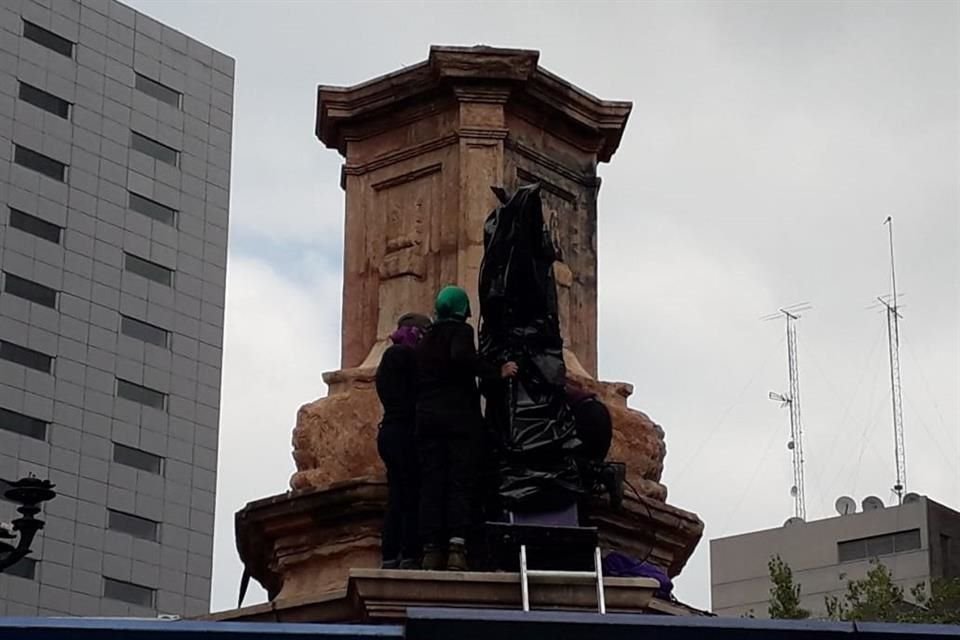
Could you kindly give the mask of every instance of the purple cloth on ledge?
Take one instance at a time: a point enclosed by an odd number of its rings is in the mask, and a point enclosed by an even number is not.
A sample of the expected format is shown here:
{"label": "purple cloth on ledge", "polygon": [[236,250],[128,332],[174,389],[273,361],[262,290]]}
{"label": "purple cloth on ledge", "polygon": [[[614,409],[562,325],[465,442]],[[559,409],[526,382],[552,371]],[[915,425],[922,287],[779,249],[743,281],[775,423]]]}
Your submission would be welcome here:
{"label": "purple cloth on ledge", "polygon": [[642,562],[619,552],[610,552],[602,559],[602,570],[604,575],[614,577],[643,577],[652,578],[658,581],[659,587],[655,594],[658,597],[669,598],[673,588],[673,583],[664,570],[653,564],[646,562]]}

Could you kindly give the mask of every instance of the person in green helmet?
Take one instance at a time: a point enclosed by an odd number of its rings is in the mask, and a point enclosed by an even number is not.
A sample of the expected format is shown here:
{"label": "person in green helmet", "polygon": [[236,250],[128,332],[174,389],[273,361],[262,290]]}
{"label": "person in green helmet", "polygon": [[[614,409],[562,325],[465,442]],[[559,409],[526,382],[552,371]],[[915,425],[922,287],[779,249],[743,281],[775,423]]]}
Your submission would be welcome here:
{"label": "person in green helmet", "polygon": [[416,441],[420,466],[421,486],[419,518],[421,538],[424,545],[423,568],[429,570],[467,570],[465,540],[472,523],[474,508],[473,501],[484,440],[480,400],[476,378],[501,379],[515,376],[518,366],[512,362],[493,364],[480,359],[475,346],[473,328],[466,322],[471,315],[469,299],[463,288],[448,285],[438,293],[435,305],[435,320],[417,346],[417,366]]}

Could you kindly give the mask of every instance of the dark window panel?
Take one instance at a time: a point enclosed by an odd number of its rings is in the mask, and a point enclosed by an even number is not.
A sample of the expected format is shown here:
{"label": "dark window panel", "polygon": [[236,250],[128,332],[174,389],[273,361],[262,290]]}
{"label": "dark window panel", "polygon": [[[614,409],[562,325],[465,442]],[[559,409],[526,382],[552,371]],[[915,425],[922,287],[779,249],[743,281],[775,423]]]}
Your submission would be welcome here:
{"label": "dark window panel", "polygon": [[104,597],[148,608],[154,608],[155,590],[150,588],[132,583],[104,577],[103,592]]}
{"label": "dark window panel", "polygon": [[4,271],[4,290],[5,292],[48,307],[56,308],[57,294],[55,290],[45,286],[9,273]]}
{"label": "dark window panel", "polygon": [[163,458],[154,454],[138,449],[115,443],[114,442],[113,460],[118,463],[152,473],[162,475],[162,468]]}
{"label": "dark window panel", "polygon": [[124,266],[125,270],[166,286],[172,286],[173,275],[173,271],[156,263],[143,259],[125,252],[125,257]]}
{"label": "dark window panel", "polygon": [[161,410],[165,409],[166,394],[138,384],[117,378],[117,395],[122,398]]}
{"label": "dark window panel", "polygon": [[885,555],[891,555],[894,551],[893,535],[885,535],[871,538],[866,541],[866,549],[867,557],[873,558]]}
{"label": "dark window panel", "polygon": [[46,440],[47,422],[16,412],[0,408],[0,429],[1,429],[40,440]]}
{"label": "dark window panel", "polygon": [[18,364],[46,373],[52,373],[53,357],[38,351],[21,346],[11,342],[0,340],[0,358]]}
{"label": "dark window panel", "polygon": [[131,148],[173,166],[178,166],[179,152],[175,149],[131,130]]}
{"label": "dark window panel", "polygon": [[10,226],[53,243],[59,244],[61,233],[61,227],[43,220],[37,217],[11,207],[9,220]]}
{"label": "dark window panel", "polygon": [[117,531],[131,535],[138,538],[153,541],[157,541],[159,524],[155,521],[135,515],[113,510],[108,510],[108,528]]}
{"label": "dark window panel", "polygon": [[839,562],[847,562],[865,557],[865,543],[861,540],[854,541],[838,542],[838,558]]}
{"label": "dark window panel", "polygon": [[23,557],[11,566],[3,570],[3,575],[10,576],[14,576],[30,580],[35,579],[37,561],[29,557]]}
{"label": "dark window panel", "polygon": [[132,210],[147,216],[158,221],[171,226],[175,226],[176,210],[145,197],[129,191],[129,208]]}
{"label": "dark window panel", "polygon": [[920,529],[913,529],[915,530],[906,531],[895,534],[894,543],[895,552],[899,553],[919,549],[921,548]]}
{"label": "dark window panel", "polygon": [[158,327],[127,316],[121,316],[121,333],[139,340],[165,348],[168,346],[169,334],[167,330]]}
{"label": "dark window panel", "polygon": [[73,42],[56,34],[51,31],[28,21],[24,20],[23,25],[24,30],[23,33],[24,37],[35,42],[64,56],[72,58],[73,52]]}
{"label": "dark window panel", "polygon": [[920,530],[914,529],[899,532],[846,541],[842,541],[837,544],[839,562],[845,562],[872,558],[919,549],[921,547]]}
{"label": "dark window panel", "polygon": [[140,74],[136,74],[135,85],[136,89],[159,100],[180,109],[181,97],[181,93],[167,86]]}
{"label": "dark window panel", "polygon": [[70,103],[50,93],[20,81],[19,90],[19,97],[21,100],[62,118],[67,119],[69,115],[69,111]]}
{"label": "dark window panel", "polygon": [[46,176],[61,182],[65,182],[66,170],[66,165],[48,156],[19,145],[15,145],[15,154],[14,159],[15,163],[40,173]]}

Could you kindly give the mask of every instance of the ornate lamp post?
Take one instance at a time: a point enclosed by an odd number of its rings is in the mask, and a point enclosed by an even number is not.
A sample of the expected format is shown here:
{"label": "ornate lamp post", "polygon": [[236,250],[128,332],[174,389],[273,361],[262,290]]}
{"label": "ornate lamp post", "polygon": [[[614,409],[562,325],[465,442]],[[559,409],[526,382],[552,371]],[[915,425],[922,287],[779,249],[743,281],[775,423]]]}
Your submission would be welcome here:
{"label": "ornate lamp post", "polygon": [[[17,509],[21,516],[12,522],[12,530],[5,527],[0,528],[0,573],[30,553],[30,546],[37,532],[44,527],[44,522],[35,517],[41,510],[39,505],[54,498],[56,494],[53,490],[54,483],[31,476],[12,482],[6,481],[8,488],[4,494],[7,499],[22,505]],[[7,541],[17,539],[17,532],[20,538],[15,545]]]}

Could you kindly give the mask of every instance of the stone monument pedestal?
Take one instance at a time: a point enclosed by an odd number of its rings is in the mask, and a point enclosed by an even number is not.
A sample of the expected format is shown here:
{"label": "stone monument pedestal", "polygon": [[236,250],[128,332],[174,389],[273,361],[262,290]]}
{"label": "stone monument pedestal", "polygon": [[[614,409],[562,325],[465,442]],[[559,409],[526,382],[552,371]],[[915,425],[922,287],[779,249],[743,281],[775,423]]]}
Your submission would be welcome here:
{"label": "stone monument pedestal", "polygon": [[[601,100],[539,67],[537,51],[477,47],[433,47],[426,61],[352,87],[321,86],[318,90],[316,134],[345,158],[340,181],[346,195],[341,369],[324,375],[330,394],[299,409],[292,444],[296,468],[290,492],[252,502],[236,514],[237,546],[248,573],[265,587],[272,602],[220,614],[216,618],[316,621],[394,619],[409,605],[520,608],[517,576],[505,573],[380,572],[379,535],[386,499],[383,471],[375,446],[381,409],[374,388],[375,371],[397,318],[407,312],[431,313],[435,293],[446,284],[460,284],[471,294],[474,310],[486,215],[497,205],[491,185],[513,191],[524,183],[539,182],[544,214],[563,256],[554,266],[568,377],[596,394],[610,408],[614,431],[609,459],[626,463],[628,481],[636,491],[617,512],[600,499],[582,508],[582,520],[598,528],[602,547],[656,563],[673,576],[679,573],[702,536],[703,524],[696,515],[666,504],[667,488],[660,482],[666,453],[663,429],[646,415],[627,406],[632,384],[600,381],[597,370],[597,166],[615,154],[632,107],[631,103]],[[608,581],[610,611],[691,613],[681,605],[655,599],[649,580]],[[592,587],[560,586],[539,591],[543,606],[577,609],[594,607]]]}
{"label": "stone monument pedestal", "polygon": [[[380,571],[379,532],[387,494],[385,482],[380,478],[360,478],[324,487],[293,491],[250,503],[236,515],[236,530],[241,558],[254,579],[267,589],[271,602],[216,614],[215,619],[333,622],[401,619],[407,606],[520,609],[519,577],[516,573],[395,571]],[[585,506],[583,523],[597,527],[603,549],[616,549],[664,567],[671,576],[679,574],[702,532],[702,523],[692,514],[647,497],[626,497],[622,510],[613,510],[602,498]],[[605,578],[608,611],[615,612],[649,612],[657,583],[645,578]],[[532,590],[534,607],[570,610],[590,610],[596,607],[596,593],[592,584],[538,585]],[[692,612],[681,604],[660,600],[660,613]]]}
{"label": "stone monument pedestal", "polygon": [[[370,622],[397,623],[406,619],[408,609],[414,607],[483,609],[492,610],[518,610],[522,609],[519,573],[409,571],[352,569],[344,590],[295,598],[282,598],[266,603],[210,615],[209,619],[225,621],[264,622],[309,622],[313,623]],[[681,615],[698,613],[682,604],[653,598],[657,583],[651,578],[608,578],[605,589],[607,609],[609,613],[646,613]],[[596,611],[596,588],[590,584],[538,583],[531,591],[531,608],[540,610]]]}

